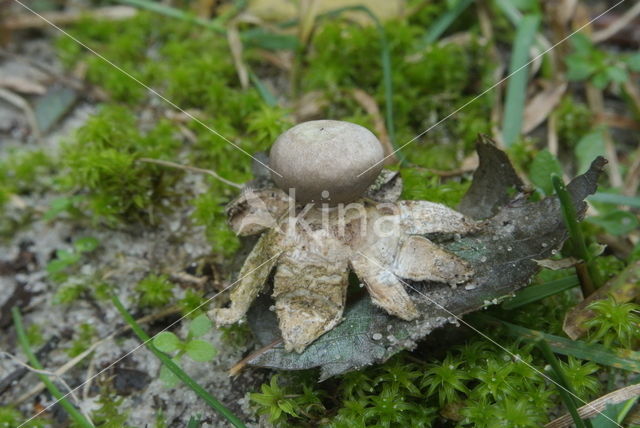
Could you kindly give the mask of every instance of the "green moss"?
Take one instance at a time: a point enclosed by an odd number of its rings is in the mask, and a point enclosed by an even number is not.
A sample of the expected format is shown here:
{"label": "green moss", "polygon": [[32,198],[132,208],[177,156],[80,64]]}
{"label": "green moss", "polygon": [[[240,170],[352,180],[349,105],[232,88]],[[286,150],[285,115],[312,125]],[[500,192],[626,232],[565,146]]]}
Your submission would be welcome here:
{"label": "green moss", "polygon": [[207,300],[200,292],[189,289],[185,292],[185,296],[177,303],[180,305],[181,313],[183,317],[188,317],[189,319],[193,319],[202,314],[207,308],[206,304]]}
{"label": "green moss", "polygon": [[50,426],[50,422],[44,418],[40,417],[36,418],[25,423],[26,417],[21,412],[14,408],[9,406],[0,406],[0,428],[16,428],[20,427],[29,428],[41,428],[46,426]]}
{"label": "green moss", "polygon": [[35,347],[42,345],[44,342],[44,340],[40,326],[32,323],[27,328],[26,333],[30,344]]}
{"label": "green moss", "polygon": [[71,358],[76,357],[89,348],[96,334],[95,328],[91,325],[87,323],[81,323],[74,334],[74,337],[70,347],[66,349],[67,355]]}
{"label": "green moss", "polygon": [[6,202],[10,199],[11,195],[25,196],[36,192],[40,193],[50,188],[52,184],[52,176],[56,166],[55,162],[41,150],[21,150],[15,149],[9,151],[4,159],[0,159],[0,211]]}
{"label": "green moss", "polygon": [[129,412],[123,412],[120,408],[124,399],[123,397],[118,397],[110,386],[102,386],[100,394],[97,403],[100,407],[91,412],[91,418],[96,427],[103,428],[130,428],[126,423],[129,416]]}
{"label": "green moss", "polygon": [[404,187],[402,195],[402,199],[411,200],[426,200],[444,204],[454,209],[460,202],[471,182],[469,181],[444,180],[438,176],[428,171],[414,168],[403,168],[401,171]]}
{"label": "green moss", "polygon": [[589,341],[599,342],[609,347],[621,347],[629,349],[634,347],[640,340],[640,305],[633,303],[618,303],[612,296],[604,300],[599,300],[590,304],[588,308],[595,312],[596,317],[584,322],[589,329]]}
{"label": "green moss", "polygon": [[[413,48],[416,38],[424,32],[424,28],[404,22],[388,22],[385,27],[392,51],[394,93],[393,97],[394,115],[398,143],[403,144],[472,99],[490,83],[490,72],[494,65],[487,61],[487,49],[474,41],[465,46],[455,44],[435,45],[415,55]],[[307,92],[317,90],[330,94],[331,101],[325,112],[325,116],[339,119],[352,118],[352,114],[336,109],[336,97],[339,101],[349,97],[346,89],[357,88],[373,95],[382,111],[385,102],[378,33],[373,26],[359,27],[345,21],[335,20],[320,27],[313,39],[313,46],[303,78],[303,89]],[[406,147],[403,152],[409,161],[418,165],[441,169],[452,168],[459,150],[470,151],[478,132],[490,132],[490,114],[492,98],[490,94],[476,100],[455,116],[432,130],[428,135]],[[436,147],[447,146],[446,163],[433,158],[433,142],[440,141]]]}
{"label": "green moss", "polygon": [[221,338],[225,344],[234,348],[241,348],[246,346],[253,336],[253,334],[248,324],[244,323],[238,323],[228,326],[224,326],[218,327],[222,334]]}
{"label": "green moss", "polygon": [[141,157],[173,159],[181,143],[174,136],[174,128],[169,123],[160,121],[152,130],[144,134],[138,131],[134,112],[118,106],[106,106],[97,114],[89,119],[85,125],[79,129],[73,142],[64,145],[62,157],[64,165],[69,171],[61,180],[63,187],[70,190],[86,192],[86,206],[97,221],[104,221],[112,225],[122,220],[154,222],[154,211],[167,211],[167,203],[172,194],[172,188],[181,172],[137,161]]}
{"label": "green moss", "polygon": [[170,302],[173,296],[173,292],[174,284],[169,281],[167,275],[153,275],[153,274],[146,277],[135,286],[135,289],[138,293],[138,305],[142,307],[152,308],[165,306]]}
{"label": "green moss", "polygon": [[560,103],[554,113],[557,119],[557,129],[560,146],[571,148],[576,146],[581,139],[593,129],[594,119],[592,112],[585,104],[577,102],[572,96],[565,96]]}

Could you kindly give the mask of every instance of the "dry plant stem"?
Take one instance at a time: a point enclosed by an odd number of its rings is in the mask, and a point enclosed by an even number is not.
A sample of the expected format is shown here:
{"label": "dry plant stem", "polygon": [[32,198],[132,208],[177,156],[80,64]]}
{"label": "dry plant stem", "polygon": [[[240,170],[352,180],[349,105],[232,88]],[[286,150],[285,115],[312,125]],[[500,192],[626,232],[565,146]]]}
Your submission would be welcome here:
{"label": "dry plant stem", "polygon": [[623,190],[623,194],[630,196],[635,196],[640,185],[640,148],[636,152],[636,158],[633,163],[629,169]]}
{"label": "dry plant stem", "polygon": [[557,125],[557,119],[555,114],[551,114],[548,121],[547,128],[547,134],[548,150],[552,155],[557,157],[559,144],[558,140]]}
{"label": "dry plant stem", "polygon": [[[84,11],[62,12],[44,12],[41,15],[53,23],[60,26],[65,25],[72,24],[85,17],[89,17],[100,20],[121,20],[128,19],[136,15],[137,11],[135,8],[127,6],[112,6],[108,7],[96,8]],[[22,15],[13,15],[11,19],[4,22],[5,29],[16,30],[45,27],[49,24],[37,16],[24,14]]]}
{"label": "dry plant stem", "polygon": [[247,363],[253,359],[257,356],[282,343],[284,339],[276,339],[276,340],[265,346],[253,352],[244,358],[239,361],[233,366],[229,370],[229,376],[236,376],[246,367]]}
{"label": "dry plant stem", "polygon": [[374,128],[384,148],[384,154],[386,157],[384,164],[387,165],[391,165],[395,164],[399,161],[393,152],[394,149],[390,141],[388,133],[386,128],[384,119],[374,98],[363,90],[359,89],[355,89],[351,91],[353,97],[366,112],[369,115],[373,118],[374,124]]}
{"label": "dry plant stem", "polygon": [[[617,390],[607,394],[578,408],[578,413],[581,418],[589,418],[595,416],[604,411],[607,406],[620,403],[636,397],[640,396],[640,384],[635,384]],[[573,420],[569,414],[566,414],[561,417],[554,420],[546,424],[544,428],[564,428],[572,426]]]}
{"label": "dry plant stem", "polygon": [[303,46],[307,44],[311,35],[318,12],[319,0],[301,0],[299,3],[299,14],[300,16],[298,28],[298,33],[299,41]]}
{"label": "dry plant stem", "polygon": [[[96,348],[107,340],[112,338],[114,336],[113,335],[94,343],[86,350],[70,360],[62,366],[51,373],[58,378],[75,366],[93,352]],[[39,393],[45,389],[45,383],[39,383],[16,399],[12,405],[16,406],[24,402],[33,396]]]}
{"label": "dry plant stem", "polygon": [[[494,43],[494,34],[491,16],[491,12],[485,2],[476,2],[476,8],[482,34],[489,44],[490,48],[490,54],[492,62],[499,65],[495,69],[493,77],[493,81],[499,81],[504,72],[505,67],[499,52]],[[503,146],[499,125],[501,121],[503,107],[502,104],[502,86],[500,85],[494,89],[494,99],[493,106],[491,110],[491,121],[492,133],[496,138],[499,146]]]}
{"label": "dry plant stem", "polygon": [[228,180],[222,177],[212,170],[199,168],[180,164],[168,161],[161,160],[157,159],[145,158],[139,158],[138,161],[143,162],[155,164],[180,169],[191,172],[201,173],[210,175],[222,182],[230,186],[240,189],[244,186]]}
{"label": "dry plant stem", "polygon": [[622,85],[625,91],[633,103],[637,114],[640,114],[640,89],[633,79],[629,79]]}
{"label": "dry plant stem", "polygon": [[586,263],[582,262],[575,265],[575,270],[580,282],[583,296],[585,298],[595,292],[596,289],[590,276],[588,270]]}
{"label": "dry plant stem", "polygon": [[[544,2],[545,14],[550,17],[550,25],[552,32],[552,42],[555,43],[569,35],[571,30],[568,25],[573,18],[576,12],[577,0],[560,0],[554,1]],[[557,72],[566,70],[564,58],[568,53],[570,48],[569,44],[561,44],[549,53],[553,65],[553,69]]]}
{"label": "dry plant stem", "polygon": [[247,89],[249,86],[249,76],[246,65],[243,60],[243,48],[236,22],[237,21],[233,20],[229,22],[227,30],[227,38],[232,56],[233,61],[242,89]]}
{"label": "dry plant stem", "polygon": [[599,31],[593,33],[591,39],[596,43],[602,42],[606,40],[630,24],[636,17],[640,15],[640,3],[637,3],[626,12],[616,21],[612,23],[607,27]]}
{"label": "dry plant stem", "polygon": [[[605,128],[603,131],[603,136],[605,143],[606,157],[610,163],[609,172],[609,179],[612,187],[617,188],[621,188],[623,185],[623,181],[615,148],[609,129]],[[603,92],[591,84],[587,82],[586,87],[586,92],[588,103],[592,111],[597,115],[605,115]]]}

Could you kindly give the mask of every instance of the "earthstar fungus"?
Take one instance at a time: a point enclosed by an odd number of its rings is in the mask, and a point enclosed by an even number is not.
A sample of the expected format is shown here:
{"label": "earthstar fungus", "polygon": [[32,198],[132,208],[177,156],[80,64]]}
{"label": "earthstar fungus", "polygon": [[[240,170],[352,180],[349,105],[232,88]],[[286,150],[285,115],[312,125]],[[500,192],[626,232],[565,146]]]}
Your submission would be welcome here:
{"label": "earthstar fungus", "polygon": [[[271,167],[283,176],[272,175],[276,184],[255,190],[250,186],[226,208],[230,225],[239,236],[262,234],[240,270],[238,283],[231,293],[231,305],[227,308],[215,309],[213,314],[218,325],[239,322],[260,293],[264,291],[272,270],[274,308],[286,350],[301,352],[311,343],[341,322],[346,299],[349,272],[353,271],[365,285],[373,303],[395,317],[408,321],[418,318],[420,314],[402,280],[442,283],[454,286],[472,281],[474,272],[467,261],[444,249],[429,238],[444,240],[475,233],[479,227],[479,223],[443,205],[426,201],[400,201],[398,192],[379,192],[380,184],[398,180],[397,173],[382,170],[383,149],[374,135],[358,125],[337,121],[314,121],[297,125],[279,137],[271,150]],[[295,201],[284,192],[290,188],[296,189]]]}

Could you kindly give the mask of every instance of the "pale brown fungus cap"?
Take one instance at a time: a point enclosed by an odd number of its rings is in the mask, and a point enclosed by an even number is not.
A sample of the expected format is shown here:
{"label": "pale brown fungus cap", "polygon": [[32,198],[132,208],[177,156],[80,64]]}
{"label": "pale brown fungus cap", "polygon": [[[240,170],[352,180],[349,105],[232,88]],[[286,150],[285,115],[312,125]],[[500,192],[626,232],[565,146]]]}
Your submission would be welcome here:
{"label": "pale brown fungus cap", "polygon": [[281,176],[272,172],[272,178],[281,189],[288,192],[291,188],[295,189],[296,200],[305,203],[309,202],[334,204],[350,202],[361,197],[378,176],[383,167],[384,150],[381,144],[374,134],[364,127],[350,122],[331,120],[318,120],[298,124],[279,136],[270,151],[270,167]]}

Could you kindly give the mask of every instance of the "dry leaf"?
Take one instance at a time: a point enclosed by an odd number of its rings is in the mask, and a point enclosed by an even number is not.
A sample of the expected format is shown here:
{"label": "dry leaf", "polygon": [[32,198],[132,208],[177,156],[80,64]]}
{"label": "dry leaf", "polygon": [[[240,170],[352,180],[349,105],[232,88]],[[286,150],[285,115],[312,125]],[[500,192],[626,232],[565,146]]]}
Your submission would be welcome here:
{"label": "dry leaf", "polygon": [[544,122],[561,100],[567,88],[567,82],[557,82],[550,85],[549,87],[535,95],[526,106],[524,112],[523,125],[522,134],[527,134],[534,130],[539,125]]}

